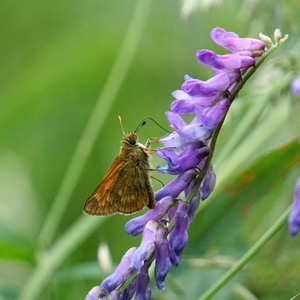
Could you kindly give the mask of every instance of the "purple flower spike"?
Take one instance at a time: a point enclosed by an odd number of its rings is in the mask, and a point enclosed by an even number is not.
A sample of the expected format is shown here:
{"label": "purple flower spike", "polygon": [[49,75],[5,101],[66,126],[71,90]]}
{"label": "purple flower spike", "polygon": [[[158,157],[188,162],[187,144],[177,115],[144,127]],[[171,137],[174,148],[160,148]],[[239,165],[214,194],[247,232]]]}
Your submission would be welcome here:
{"label": "purple flower spike", "polygon": [[181,256],[188,239],[187,226],[188,228],[189,221],[187,213],[187,202],[183,201],[181,201],[178,206],[174,226],[169,236],[170,248],[170,259],[171,263],[175,266],[178,266],[180,261]]}
{"label": "purple flower spike", "polygon": [[137,276],[136,281],[137,281],[136,288],[136,294],[135,299],[138,300],[147,300],[151,298],[151,293],[152,295],[150,288],[149,289],[150,278],[148,274],[149,264],[144,264],[140,269]]}
{"label": "purple flower spike", "polygon": [[153,220],[150,220],[146,225],[143,231],[143,235],[142,240],[140,245],[133,255],[132,259],[133,263],[133,269],[134,271],[138,271],[143,265],[145,260],[149,258],[149,257],[153,252],[155,248],[155,238],[157,230],[157,222]]}
{"label": "purple flower spike", "polygon": [[155,196],[157,201],[168,196],[170,196],[175,199],[189,184],[197,174],[197,171],[193,169],[190,169],[173,180],[166,185],[161,189],[159,191],[155,192]]}
{"label": "purple flower spike", "polygon": [[143,215],[132,219],[126,223],[125,228],[125,232],[128,234],[135,236],[141,233],[142,233],[144,227],[147,223],[148,221],[153,220],[159,220],[163,218],[167,213],[169,209],[174,203],[174,199],[170,196],[166,196],[158,202],[156,204],[155,208],[148,211]]}
{"label": "purple flower spike", "polygon": [[300,76],[296,77],[292,82],[291,85],[291,89],[294,94],[300,94]]}
{"label": "purple flower spike", "polygon": [[[157,288],[162,290],[165,286],[165,280],[171,265],[178,266],[185,246],[188,239],[188,227],[193,218],[201,200],[206,199],[214,189],[216,182],[216,176],[213,170],[212,156],[216,139],[218,135],[217,127],[223,120],[231,104],[235,100],[242,85],[240,80],[249,78],[242,75],[255,65],[255,58],[262,55],[267,49],[262,41],[254,39],[240,38],[236,33],[228,32],[221,28],[216,28],[211,31],[211,37],[216,43],[234,53],[219,55],[209,50],[199,50],[196,55],[200,63],[211,67],[213,74],[211,78],[205,81],[185,75],[181,90],[177,89],[171,94],[175,99],[171,105],[171,110],[165,113],[170,125],[175,130],[158,140],[164,146],[154,152],[166,161],[163,165],[156,168],[161,172],[177,176],[154,194],[156,201],[156,206],[142,215],[132,219],[126,223],[125,230],[127,234],[136,235],[143,233],[139,248],[131,248],[123,257],[119,265],[111,275],[89,293],[86,300],[111,299],[117,299],[128,300],[135,296],[136,300],[147,300],[151,298],[150,279],[148,274],[151,264],[155,261],[154,274]],[[293,208],[289,218],[289,231],[294,236],[300,229],[300,178],[297,184]],[[300,76],[298,81],[293,82],[293,92],[300,92]],[[127,285],[128,278],[133,275],[137,276]],[[177,198],[185,197],[185,201]],[[190,195],[191,189],[194,194]],[[194,114],[187,116],[183,114]]]}
{"label": "purple flower spike", "polygon": [[100,287],[101,286],[96,286],[92,288],[89,292],[85,299],[86,300],[98,300],[102,290]]}
{"label": "purple flower spike", "polygon": [[137,249],[136,247],[132,247],[126,252],[121,261],[113,273],[102,282],[100,286],[105,292],[100,295],[101,297],[106,296],[116,289],[117,286],[124,282],[129,278],[132,271],[132,257],[136,251]]}
{"label": "purple flower spike", "polygon": [[156,284],[158,288],[159,289],[163,289],[165,285],[164,286],[164,281],[166,277],[170,267],[169,250],[169,244],[167,238],[167,230],[164,224],[160,223],[157,231],[156,244],[156,249],[155,256],[156,260],[155,271]]}
{"label": "purple flower spike", "polygon": [[299,177],[296,183],[295,191],[294,196],[293,204],[291,212],[288,219],[289,233],[293,236],[295,236],[298,232],[300,229],[300,177]]}
{"label": "purple flower spike", "polygon": [[210,66],[219,69],[225,69],[230,70],[239,69],[252,66],[255,64],[255,60],[252,56],[252,52],[250,51],[241,51],[229,54],[223,55],[218,55],[214,52],[209,50],[200,50],[196,53],[198,61],[204,65]]}
{"label": "purple flower spike", "polygon": [[225,30],[221,28],[215,28],[211,31],[210,35],[212,40],[217,44],[230,51],[235,52],[244,50],[253,51],[260,50],[264,50],[265,48],[265,44],[263,41],[255,39],[247,38],[240,38],[237,34],[232,32],[228,32]]}

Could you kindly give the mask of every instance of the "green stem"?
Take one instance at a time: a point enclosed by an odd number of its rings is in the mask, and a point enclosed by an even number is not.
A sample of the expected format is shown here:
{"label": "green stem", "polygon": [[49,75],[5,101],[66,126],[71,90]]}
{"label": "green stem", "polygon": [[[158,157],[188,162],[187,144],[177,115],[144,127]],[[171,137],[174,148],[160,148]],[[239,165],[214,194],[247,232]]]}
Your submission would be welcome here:
{"label": "green stem", "polygon": [[45,221],[41,230],[39,240],[42,247],[47,248],[53,239],[55,233],[68,205],[75,187],[78,181],[83,168],[95,143],[97,137],[114,103],[121,86],[128,71],[142,37],[142,33],[150,10],[151,0],[137,0],[135,6],[134,12],[122,45],[121,45],[119,53],[103,88],[103,90],[98,99],[87,123],[84,129],[81,137],[75,150],[61,184]]}
{"label": "green stem", "polygon": [[264,246],[280,229],[286,225],[286,221],[290,211],[292,207],[289,207],[279,218],[265,234],[245,253],[226,273],[209,289],[197,300],[206,300],[213,296],[239,271],[261,250]]}

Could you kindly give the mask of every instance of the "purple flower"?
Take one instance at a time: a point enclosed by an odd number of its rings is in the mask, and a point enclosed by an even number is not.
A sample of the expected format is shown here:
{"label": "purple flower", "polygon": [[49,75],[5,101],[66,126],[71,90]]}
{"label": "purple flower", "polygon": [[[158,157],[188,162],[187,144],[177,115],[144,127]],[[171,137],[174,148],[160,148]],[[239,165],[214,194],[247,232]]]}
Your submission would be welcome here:
{"label": "purple flower", "polygon": [[103,291],[100,296],[100,299],[105,299],[107,295],[111,293],[112,291],[116,289],[116,287],[127,280],[130,276],[132,272],[132,257],[135,252],[137,249],[136,247],[132,247],[126,252],[121,261],[113,273],[102,282],[100,286]]}
{"label": "purple flower", "polygon": [[[110,300],[117,300],[121,299],[120,294],[117,290],[115,290],[111,292],[110,296]],[[125,299],[123,298],[122,298],[123,300]],[[128,299],[130,299],[129,297]]]}
{"label": "purple flower", "polygon": [[155,248],[155,238],[157,230],[157,222],[153,220],[149,220],[151,221],[148,221],[143,231],[143,235],[142,240],[140,245],[133,255],[132,257],[133,265],[133,269],[134,271],[138,271],[143,265],[145,260],[148,259],[153,252]]}
{"label": "purple flower", "polygon": [[113,292],[117,292],[122,300],[127,300],[131,299],[134,295],[136,291],[137,287],[137,284],[136,277],[125,289],[120,295],[118,291],[114,290],[110,295],[110,298],[113,293]]}
{"label": "purple flower", "polygon": [[216,175],[213,170],[212,165],[210,165],[210,167],[204,177],[201,183],[200,187],[201,195],[201,199],[204,200],[209,196],[214,189],[216,182]]}
{"label": "purple flower", "polygon": [[202,121],[200,122],[207,128],[213,129],[216,125],[219,121],[220,122],[223,117],[225,112],[230,105],[230,100],[229,102],[228,98],[224,98],[221,100],[212,107],[205,109],[207,110],[203,110],[200,107],[198,111],[196,108],[197,116],[198,114],[198,119]]}
{"label": "purple flower", "polygon": [[219,100],[220,96],[222,96],[222,93],[219,93],[215,95],[210,97],[190,97],[193,99],[179,99],[173,102],[172,101],[171,108],[172,112],[178,114],[189,114],[194,113],[196,112],[196,108],[202,107],[206,107],[210,105],[214,102]]}
{"label": "purple flower", "polygon": [[[188,141],[178,146],[176,145],[178,144],[169,143],[170,147],[182,147],[187,145],[195,141],[196,140],[202,139],[202,140],[209,136],[210,130],[210,129],[203,126],[199,121],[197,117],[195,117],[188,125],[179,115],[172,112],[166,112],[166,115],[168,119],[170,124],[175,130],[178,135],[183,138],[184,141]],[[159,141],[166,147],[165,142],[165,141],[169,140],[169,136],[166,136]]]}
{"label": "purple flower", "polygon": [[197,172],[195,169],[191,169],[181,174],[166,185],[161,189],[155,193],[156,200],[158,201],[163,198],[168,196],[168,195],[174,198],[178,197],[180,193],[186,189],[190,182],[194,179],[197,174]]}
{"label": "purple flower", "polygon": [[202,81],[198,79],[193,79],[191,78],[185,81],[182,86],[182,90],[191,96],[203,97],[207,96],[210,97],[222,92],[226,91],[232,84],[240,79],[240,72],[237,70],[230,70],[221,72],[210,79],[206,81]]}
{"label": "purple flower", "polygon": [[252,66],[255,64],[255,60],[252,56],[252,52],[250,51],[239,51],[234,53],[223,55],[218,55],[212,51],[208,50],[199,50],[196,55],[199,62],[205,65],[213,67],[219,69],[225,69],[230,70],[239,69]]}
{"label": "purple flower", "polygon": [[247,38],[240,38],[236,33],[232,32],[228,32],[221,28],[215,28],[211,31],[210,35],[213,41],[217,44],[230,51],[234,52],[246,50],[251,51],[265,50],[265,44],[263,41],[255,39]]}
{"label": "purple flower", "polygon": [[155,272],[156,284],[159,289],[163,289],[164,287],[164,281],[166,277],[170,267],[169,248],[169,243],[167,239],[167,233],[168,233],[167,229],[163,223],[160,223],[158,227],[157,233],[155,259],[156,259]]}
{"label": "purple flower", "polygon": [[175,220],[174,227],[171,232],[169,237],[170,247],[170,259],[171,263],[175,266],[178,266],[184,248],[188,239],[187,229],[189,222],[187,211],[187,202],[183,201],[181,201],[178,206],[178,208],[175,216]]}
{"label": "purple flower", "polygon": [[300,94],[300,76],[296,77],[292,82],[291,85],[291,89],[294,94]]}
{"label": "purple flower", "polygon": [[[201,140],[194,143],[184,147],[182,152],[178,152],[173,148],[169,148],[165,149],[163,148],[156,151],[156,155],[165,159],[167,163],[165,169],[170,170],[168,173],[173,175],[182,173],[189,169],[190,169],[199,164],[200,161],[204,158],[210,153],[210,149],[202,144]],[[159,165],[157,168],[158,169],[162,168]]]}
{"label": "purple flower", "polygon": [[171,109],[173,113],[180,114],[186,114],[195,113],[195,108],[200,107],[207,107],[217,101],[222,97],[223,93],[221,92],[209,97],[194,97],[189,95],[185,92],[181,90],[177,90],[172,93],[172,95],[176,100],[171,103]]}
{"label": "purple flower", "polygon": [[150,265],[147,263],[140,268],[136,280],[136,294],[135,299],[138,300],[148,300],[151,298],[151,294],[152,294],[150,287],[149,289],[150,278],[148,274],[148,270]]}
{"label": "purple flower", "polygon": [[191,141],[187,139],[182,138],[177,132],[173,132],[167,135],[159,141],[167,148],[170,147],[180,147],[185,146],[191,143]]}
{"label": "purple flower", "polygon": [[157,202],[155,208],[148,211],[143,215],[132,219],[126,223],[125,227],[125,231],[126,233],[134,236],[139,234],[142,233],[144,226],[151,220],[159,220],[163,218],[168,212],[169,208],[174,204],[174,200],[172,197],[168,196],[164,198]]}
{"label": "purple flower", "polygon": [[296,183],[295,191],[294,196],[293,204],[291,212],[288,219],[289,231],[291,235],[295,236],[298,232],[300,229],[300,177],[299,177]]}
{"label": "purple flower", "polygon": [[[194,215],[200,204],[200,197],[201,199],[200,189],[198,189],[190,201],[188,205],[188,209],[187,212],[189,220],[189,222],[191,222],[194,216]],[[185,191],[185,197],[187,198],[191,191],[194,185],[194,181],[192,181],[188,188]]]}
{"label": "purple flower", "polygon": [[100,295],[102,291],[103,290],[99,287],[101,286],[96,286],[92,288],[89,292],[85,299],[86,300],[98,300]]}

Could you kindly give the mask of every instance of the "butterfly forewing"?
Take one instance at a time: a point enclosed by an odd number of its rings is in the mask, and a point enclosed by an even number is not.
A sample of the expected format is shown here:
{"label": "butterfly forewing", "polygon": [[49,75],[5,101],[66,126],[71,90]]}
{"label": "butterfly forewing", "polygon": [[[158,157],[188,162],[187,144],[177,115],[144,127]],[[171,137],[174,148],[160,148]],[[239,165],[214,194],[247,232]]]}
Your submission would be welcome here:
{"label": "butterfly forewing", "polygon": [[85,203],[83,209],[85,213],[92,215],[108,215],[116,213],[115,208],[112,206],[110,198],[111,196],[111,191],[118,176],[119,170],[121,167],[119,155],[114,161],[105,176],[99,184],[95,190],[89,197]]}

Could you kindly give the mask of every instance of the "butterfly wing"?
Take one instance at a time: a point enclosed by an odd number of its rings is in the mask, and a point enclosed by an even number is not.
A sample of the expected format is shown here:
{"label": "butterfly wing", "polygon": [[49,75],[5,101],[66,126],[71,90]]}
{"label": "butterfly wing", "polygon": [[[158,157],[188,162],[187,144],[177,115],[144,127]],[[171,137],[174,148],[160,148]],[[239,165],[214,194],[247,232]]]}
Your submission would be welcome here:
{"label": "butterfly wing", "polygon": [[83,209],[85,213],[92,215],[108,215],[116,213],[130,214],[138,211],[142,209],[146,206],[153,209],[155,206],[155,200],[150,181],[149,171],[150,165],[149,160],[149,156],[143,145],[136,143],[137,137],[135,133],[129,132],[125,137],[119,155],[112,164],[108,171],[93,193],[89,197],[86,202]]}
{"label": "butterfly wing", "polygon": [[86,214],[93,215],[101,215],[99,216],[109,215],[113,214],[117,212],[111,202],[111,192],[114,186],[116,180],[119,174],[120,169],[122,168],[122,164],[119,155],[114,161],[104,177],[95,190],[89,197],[86,201],[84,205],[83,210]]}
{"label": "butterfly wing", "polygon": [[131,214],[138,211],[142,210],[146,205],[150,208],[155,208],[155,200],[153,192],[150,181],[149,172],[149,166],[148,162],[144,161],[138,161],[134,159],[128,159],[124,165],[124,167],[119,170],[119,173],[114,186],[111,192],[111,201],[112,205],[117,212],[125,214]]}

